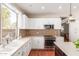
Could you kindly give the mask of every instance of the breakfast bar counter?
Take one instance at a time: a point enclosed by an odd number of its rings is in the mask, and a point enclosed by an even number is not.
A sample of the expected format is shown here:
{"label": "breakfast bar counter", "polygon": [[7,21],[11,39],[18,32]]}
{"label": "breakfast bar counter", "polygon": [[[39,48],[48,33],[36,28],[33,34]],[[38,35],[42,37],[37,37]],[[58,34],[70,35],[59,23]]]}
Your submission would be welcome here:
{"label": "breakfast bar counter", "polygon": [[[79,48],[76,48],[74,44],[72,43],[74,42],[54,42],[56,48],[57,46],[62,52],[63,54],[64,52],[63,56],[79,56]],[[56,49],[55,48],[55,50],[56,50]],[[60,54],[60,56],[61,56],[61,55]]]}

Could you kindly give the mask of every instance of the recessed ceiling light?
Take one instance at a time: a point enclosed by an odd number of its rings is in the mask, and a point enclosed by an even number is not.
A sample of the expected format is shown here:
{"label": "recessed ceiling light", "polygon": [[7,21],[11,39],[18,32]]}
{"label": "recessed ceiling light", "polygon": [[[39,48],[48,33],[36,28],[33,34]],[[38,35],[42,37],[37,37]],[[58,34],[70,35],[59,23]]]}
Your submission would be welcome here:
{"label": "recessed ceiling light", "polygon": [[58,9],[62,9],[62,6],[59,6]]}
{"label": "recessed ceiling light", "polygon": [[41,9],[44,10],[45,10],[45,6],[41,6]]}
{"label": "recessed ceiling light", "polygon": [[73,6],[74,9],[78,8],[76,7],[78,6]]}

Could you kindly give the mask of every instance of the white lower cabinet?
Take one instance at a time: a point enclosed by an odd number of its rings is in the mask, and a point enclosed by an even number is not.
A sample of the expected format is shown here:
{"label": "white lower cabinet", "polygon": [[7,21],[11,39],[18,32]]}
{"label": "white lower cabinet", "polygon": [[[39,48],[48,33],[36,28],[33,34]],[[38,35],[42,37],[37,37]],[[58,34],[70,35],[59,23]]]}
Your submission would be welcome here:
{"label": "white lower cabinet", "polygon": [[28,41],[23,47],[22,51],[24,52],[23,55],[23,56],[27,56],[28,54],[27,55],[28,49]]}
{"label": "white lower cabinet", "polygon": [[[31,37],[31,39],[30,39],[22,46],[12,55],[15,56],[28,56],[32,48],[33,49],[44,49],[44,37],[42,36],[36,37],[38,36],[33,36],[35,37]],[[26,40],[27,40],[27,39],[26,38]]]}
{"label": "white lower cabinet", "polygon": [[27,42],[19,49],[12,55],[14,56],[28,56],[31,50],[31,40],[30,40]]}
{"label": "white lower cabinet", "polygon": [[42,36],[38,36],[40,37],[32,37],[32,49],[44,49],[44,37]]}
{"label": "white lower cabinet", "polygon": [[31,50],[31,41],[30,39],[28,43],[27,41],[27,45],[23,48],[26,50],[26,56],[28,56]]}

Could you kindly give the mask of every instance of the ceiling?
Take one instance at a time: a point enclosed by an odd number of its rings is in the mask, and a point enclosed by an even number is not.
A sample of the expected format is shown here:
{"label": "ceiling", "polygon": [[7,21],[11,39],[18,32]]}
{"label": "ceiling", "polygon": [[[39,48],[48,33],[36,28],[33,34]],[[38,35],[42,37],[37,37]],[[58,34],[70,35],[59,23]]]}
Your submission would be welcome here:
{"label": "ceiling", "polygon": [[[18,7],[23,11],[25,12],[23,13],[25,13],[31,17],[32,16],[44,16],[45,15],[46,16],[51,15],[55,17],[64,17],[69,16],[70,10],[70,4],[68,3],[14,3],[15,6]],[[72,11],[72,15],[74,15],[74,16],[79,14],[79,4],[77,3],[72,3],[71,6]]]}

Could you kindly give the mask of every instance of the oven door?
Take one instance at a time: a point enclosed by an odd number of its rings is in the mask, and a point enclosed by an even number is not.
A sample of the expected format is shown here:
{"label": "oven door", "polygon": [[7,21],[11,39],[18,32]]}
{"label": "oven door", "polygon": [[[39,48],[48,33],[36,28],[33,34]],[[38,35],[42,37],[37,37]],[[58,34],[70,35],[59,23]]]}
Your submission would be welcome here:
{"label": "oven door", "polygon": [[53,48],[54,46],[54,40],[45,40],[45,48]]}

